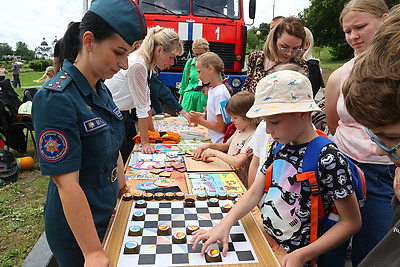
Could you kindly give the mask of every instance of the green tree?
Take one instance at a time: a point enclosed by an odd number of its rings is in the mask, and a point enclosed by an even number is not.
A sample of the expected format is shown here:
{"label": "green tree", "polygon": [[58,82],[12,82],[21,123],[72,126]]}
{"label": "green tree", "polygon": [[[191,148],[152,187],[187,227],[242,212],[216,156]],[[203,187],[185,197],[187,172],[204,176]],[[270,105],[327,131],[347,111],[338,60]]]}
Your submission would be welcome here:
{"label": "green tree", "polygon": [[6,43],[0,43],[0,58],[4,55],[13,55],[14,53],[14,52],[11,46]]}
{"label": "green tree", "polygon": [[16,49],[15,53],[16,55],[20,55],[24,60],[33,60],[35,57],[34,51],[30,50],[29,49],[26,43],[20,41],[16,43]]}

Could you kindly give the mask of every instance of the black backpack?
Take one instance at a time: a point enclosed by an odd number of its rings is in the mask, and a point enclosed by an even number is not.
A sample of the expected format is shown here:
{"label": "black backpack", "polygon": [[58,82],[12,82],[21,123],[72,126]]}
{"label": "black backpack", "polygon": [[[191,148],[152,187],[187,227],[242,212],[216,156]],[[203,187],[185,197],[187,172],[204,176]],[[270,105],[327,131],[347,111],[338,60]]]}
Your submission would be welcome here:
{"label": "black backpack", "polygon": [[18,109],[21,104],[21,100],[20,100],[18,95],[13,88],[9,79],[7,79],[0,82],[0,99],[1,99],[7,103],[10,107],[11,108],[11,112],[16,115],[18,113]]}

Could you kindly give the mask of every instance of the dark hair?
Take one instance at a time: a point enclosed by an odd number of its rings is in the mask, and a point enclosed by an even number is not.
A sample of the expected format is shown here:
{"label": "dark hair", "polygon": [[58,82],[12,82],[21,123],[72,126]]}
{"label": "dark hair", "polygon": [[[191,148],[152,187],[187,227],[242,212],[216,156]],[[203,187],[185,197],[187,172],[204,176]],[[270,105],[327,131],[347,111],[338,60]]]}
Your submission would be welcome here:
{"label": "dark hair", "polygon": [[78,54],[81,50],[82,46],[82,40],[84,33],[88,31],[92,32],[96,41],[100,42],[113,37],[114,35],[118,34],[107,22],[98,15],[93,12],[89,11],[85,13],[85,14],[80,23],[76,22],[69,26],[63,38],[61,50],[65,58],[69,60],[72,64],[74,62]]}
{"label": "dark hair", "polygon": [[61,54],[63,58],[68,60],[72,63],[74,63],[81,46],[81,42],[79,38],[79,32],[80,22],[75,22],[71,24],[70,24],[65,34],[62,39],[62,41],[60,47]]}

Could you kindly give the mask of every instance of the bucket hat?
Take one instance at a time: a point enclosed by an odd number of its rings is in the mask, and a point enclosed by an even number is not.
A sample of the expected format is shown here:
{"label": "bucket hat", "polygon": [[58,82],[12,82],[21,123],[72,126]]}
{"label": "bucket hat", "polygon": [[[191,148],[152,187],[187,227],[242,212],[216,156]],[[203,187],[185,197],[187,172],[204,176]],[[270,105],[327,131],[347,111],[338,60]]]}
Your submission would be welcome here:
{"label": "bucket hat", "polygon": [[246,114],[247,117],[252,118],[264,116],[269,116],[279,114],[301,112],[322,111],[320,109],[313,99],[313,94],[311,84],[307,77],[295,71],[289,70],[281,70],[273,73],[261,79],[257,85],[255,93],[255,101],[253,105]]}

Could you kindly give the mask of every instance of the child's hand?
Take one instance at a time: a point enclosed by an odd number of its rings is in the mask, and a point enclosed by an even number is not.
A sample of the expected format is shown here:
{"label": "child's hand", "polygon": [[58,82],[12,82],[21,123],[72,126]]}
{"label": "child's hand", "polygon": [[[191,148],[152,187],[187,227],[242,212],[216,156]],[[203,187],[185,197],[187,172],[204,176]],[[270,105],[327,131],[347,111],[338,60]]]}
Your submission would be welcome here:
{"label": "child's hand", "polygon": [[209,162],[208,158],[217,156],[215,155],[215,151],[217,150],[212,149],[208,149],[204,151],[201,156],[201,160],[207,162]]}
{"label": "child's hand", "polygon": [[199,146],[194,152],[194,157],[198,159],[200,159],[202,155],[203,151],[204,151],[208,148],[208,144],[203,144]]}
{"label": "child's hand", "polygon": [[394,192],[398,200],[400,201],[400,167],[397,167],[395,171],[395,175],[393,183],[393,186]]}
{"label": "child's hand", "polygon": [[190,111],[190,122],[193,123],[197,123],[197,124],[201,121],[204,116],[203,115],[205,114],[198,112],[194,111]]}
{"label": "child's hand", "polygon": [[305,262],[307,261],[303,256],[302,249],[300,248],[284,256],[280,262],[282,267],[302,267]]}
{"label": "child's hand", "polygon": [[141,147],[141,153],[146,154],[151,154],[155,153],[155,147],[149,143],[143,143]]}
{"label": "child's hand", "polygon": [[192,249],[195,250],[198,244],[201,240],[207,240],[203,245],[202,249],[201,250],[201,255],[203,256],[208,246],[219,241],[223,244],[223,248],[222,253],[225,257],[228,251],[228,243],[230,227],[225,227],[220,224],[213,228],[208,231],[200,229],[193,233],[193,237],[191,241],[193,245]]}
{"label": "child's hand", "polygon": [[245,152],[248,157],[252,157],[253,155],[253,149],[250,147],[249,146]]}

